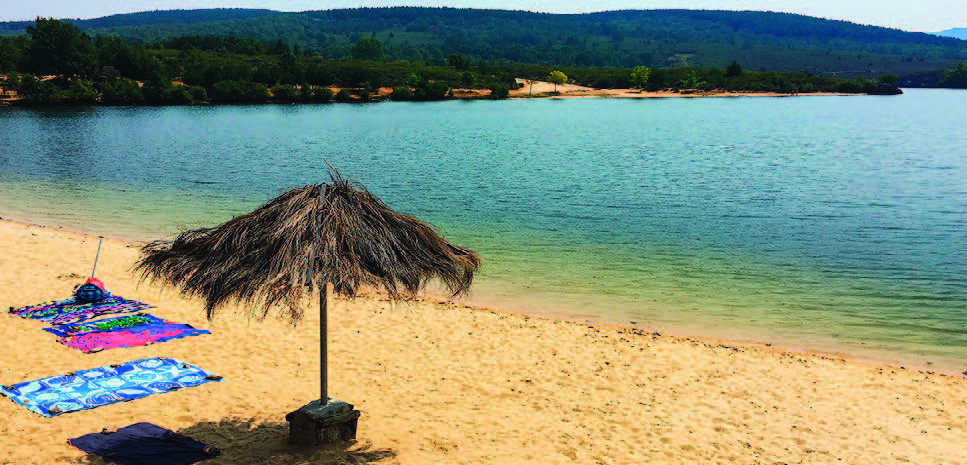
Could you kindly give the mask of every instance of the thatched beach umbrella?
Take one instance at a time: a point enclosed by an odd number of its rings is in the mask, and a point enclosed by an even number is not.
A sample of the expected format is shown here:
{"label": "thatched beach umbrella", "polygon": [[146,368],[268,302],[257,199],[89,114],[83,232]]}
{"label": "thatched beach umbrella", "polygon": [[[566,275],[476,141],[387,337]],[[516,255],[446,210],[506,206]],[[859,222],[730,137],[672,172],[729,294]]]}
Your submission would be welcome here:
{"label": "thatched beach umbrella", "polygon": [[303,315],[302,298],[310,295],[312,283],[320,290],[321,389],[320,404],[328,403],[326,343],[327,302],[330,289],[337,294],[353,298],[362,287],[382,289],[394,300],[413,297],[432,279],[437,278],[456,296],[467,292],[480,262],[476,253],[449,243],[430,226],[412,216],[393,211],[361,185],[344,179],[330,166],[331,182],[292,189],[249,213],[238,216],[220,226],[184,231],[172,241],[155,241],[145,246],[136,268],[142,272],[142,277],[180,288],[185,295],[205,298],[208,319],[231,300],[247,304],[253,317],[264,318],[275,308],[281,308],[284,316],[296,322]]}

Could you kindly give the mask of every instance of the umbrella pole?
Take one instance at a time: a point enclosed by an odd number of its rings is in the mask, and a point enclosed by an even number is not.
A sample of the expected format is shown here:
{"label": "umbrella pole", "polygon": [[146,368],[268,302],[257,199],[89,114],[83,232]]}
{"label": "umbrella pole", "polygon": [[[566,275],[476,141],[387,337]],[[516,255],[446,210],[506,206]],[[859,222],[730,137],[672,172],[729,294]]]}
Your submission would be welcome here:
{"label": "umbrella pole", "polygon": [[327,383],[328,379],[327,372],[327,333],[328,305],[331,283],[326,282],[320,291],[320,358],[321,362],[320,373],[320,388],[321,392],[320,403],[325,406],[329,400],[327,390]]}
{"label": "umbrella pole", "polygon": [[357,423],[360,413],[353,405],[339,400],[329,398],[327,394],[327,312],[329,305],[329,297],[332,292],[332,283],[327,283],[320,287],[320,350],[321,368],[320,372],[321,390],[319,400],[314,400],[297,410],[286,415],[286,419],[289,423],[289,443],[305,446],[312,446],[344,440],[353,441],[356,437]]}

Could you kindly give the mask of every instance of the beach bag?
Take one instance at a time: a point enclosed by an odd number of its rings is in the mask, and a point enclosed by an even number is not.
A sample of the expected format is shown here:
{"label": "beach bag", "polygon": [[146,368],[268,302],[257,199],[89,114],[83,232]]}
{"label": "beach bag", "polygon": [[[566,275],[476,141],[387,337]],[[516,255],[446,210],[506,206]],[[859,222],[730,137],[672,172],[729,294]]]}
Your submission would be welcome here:
{"label": "beach bag", "polygon": [[90,303],[99,302],[109,295],[106,291],[102,282],[96,278],[91,277],[85,283],[77,287],[75,291],[75,300],[79,303]]}

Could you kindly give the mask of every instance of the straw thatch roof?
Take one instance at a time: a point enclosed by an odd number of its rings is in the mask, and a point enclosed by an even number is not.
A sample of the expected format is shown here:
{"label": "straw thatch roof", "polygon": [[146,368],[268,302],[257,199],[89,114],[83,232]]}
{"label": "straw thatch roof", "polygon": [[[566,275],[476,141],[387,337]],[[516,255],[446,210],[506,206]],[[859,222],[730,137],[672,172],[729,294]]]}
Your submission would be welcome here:
{"label": "straw thatch roof", "polygon": [[393,299],[411,298],[433,278],[439,278],[454,296],[467,292],[481,260],[476,253],[446,242],[432,227],[409,215],[394,212],[361,185],[344,179],[335,170],[330,169],[331,184],[316,184],[290,190],[249,213],[236,217],[220,226],[184,231],[172,241],[155,241],[143,247],[142,258],[136,265],[142,277],[180,288],[185,295],[205,298],[208,318],[212,318],[218,308],[232,299],[249,304],[253,315],[263,319],[276,305],[284,307],[283,316],[299,321],[303,312],[300,299],[311,292],[310,280],[319,288],[329,281],[337,294],[352,297],[364,286],[382,289]]}

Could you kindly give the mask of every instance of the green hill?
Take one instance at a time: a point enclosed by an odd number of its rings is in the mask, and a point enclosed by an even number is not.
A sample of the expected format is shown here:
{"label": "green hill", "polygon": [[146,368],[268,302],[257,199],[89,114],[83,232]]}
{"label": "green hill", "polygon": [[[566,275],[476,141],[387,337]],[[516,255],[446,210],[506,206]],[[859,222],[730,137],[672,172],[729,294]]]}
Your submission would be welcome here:
{"label": "green hill", "polygon": [[[269,44],[282,40],[303,54],[335,59],[350,57],[351,46],[363,38],[374,37],[382,43],[386,60],[422,61],[432,65],[444,65],[451,54],[461,54],[473,60],[492,64],[525,63],[555,66],[629,68],[640,65],[656,68],[698,67],[723,68],[735,59],[747,70],[800,71],[815,75],[842,77],[877,77],[889,72],[902,76],[949,68],[967,59],[967,40],[783,13],[742,11],[672,10],[633,10],[578,14],[548,14],[518,11],[408,7],[388,7],[283,13],[269,10],[226,9],[154,11],[83,20],[66,20],[92,36],[115,35],[130,43],[150,47],[184,36],[250,38]],[[20,34],[33,22],[0,22],[0,34]]]}

